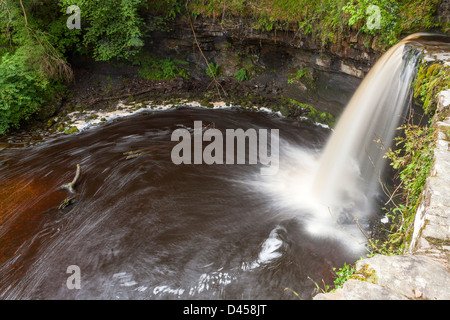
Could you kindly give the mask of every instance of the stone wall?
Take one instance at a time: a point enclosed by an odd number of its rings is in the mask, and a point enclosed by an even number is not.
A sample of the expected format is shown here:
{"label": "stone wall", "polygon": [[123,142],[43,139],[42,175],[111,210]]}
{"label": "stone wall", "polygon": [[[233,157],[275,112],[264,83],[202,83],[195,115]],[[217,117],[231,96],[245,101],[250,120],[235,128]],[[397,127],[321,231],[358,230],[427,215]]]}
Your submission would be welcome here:
{"label": "stone wall", "polygon": [[450,89],[440,93],[438,100],[438,107],[434,125],[437,129],[437,140],[434,154],[435,160],[430,175],[427,180],[422,196],[421,203],[415,217],[413,238],[409,249],[409,253],[422,254],[429,256],[438,261],[448,266],[450,265]]}

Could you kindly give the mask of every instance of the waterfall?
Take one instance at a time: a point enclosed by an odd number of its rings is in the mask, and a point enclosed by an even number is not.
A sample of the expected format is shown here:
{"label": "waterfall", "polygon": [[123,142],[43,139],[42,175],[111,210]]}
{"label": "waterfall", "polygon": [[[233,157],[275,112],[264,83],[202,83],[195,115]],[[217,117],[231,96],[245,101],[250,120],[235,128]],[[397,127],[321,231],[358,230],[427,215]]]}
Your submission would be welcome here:
{"label": "waterfall", "polygon": [[[280,216],[288,220],[293,218],[301,222],[302,229],[315,239],[333,239],[343,245],[357,257],[366,251],[366,237],[360,230],[367,230],[369,220],[375,216],[377,208],[375,200],[381,199],[382,194],[381,183],[388,165],[383,157],[387,150],[392,144],[398,127],[407,115],[411,97],[411,86],[416,74],[418,64],[423,52],[417,45],[415,38],[425,36],[424,34],[415,34],[406,38],[386,52],[373,67],[362,82],[346,107],[333,132],[322,151],[307,149],[282,141],[279,171],[275,176],[261,177],[248,182],[254,190],[265,193],[268,197],[269,207]],[[358,218],[358,224],[353,220]]]}
{"label": "waterfall", "polygon": [[343,220],[356,217],[360,218],[369,216],[374,209],[373,203],[380,193],[380,179],[386,166],[383,156],[391,145],[399,125],[406,115],[410,99],[411,85],[414,79],[421,51],[408,46],[408,41],[418,36],[417,34],[406,38],[386,52],[369,72],[353,96],[342,115],[322,154],[313,184],[313,193],[321,204],[327,207],[338,217]]}

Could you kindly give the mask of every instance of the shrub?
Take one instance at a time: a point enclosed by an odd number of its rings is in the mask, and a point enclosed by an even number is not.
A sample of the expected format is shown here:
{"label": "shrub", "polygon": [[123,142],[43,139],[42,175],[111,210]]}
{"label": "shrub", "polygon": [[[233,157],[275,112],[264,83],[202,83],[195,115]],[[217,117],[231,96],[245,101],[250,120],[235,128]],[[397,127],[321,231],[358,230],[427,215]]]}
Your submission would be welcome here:
{"label": "shrub", "polygon": [[82,28],[87,30],[83,38],[83,44],[88,48],[92,49],[93,53],[93,57],[97,60],[106,61],[113,59],[128,59],[137,54],[143,45],[142,37],[144,24],[139,12],[145,1],[141,0],[80,0],[76,1],[68,0],[60,0],[64,13],[68,6],[75,4],[81,8]]}
{"label": "shrub", "polygon": [[44,102],[46,97],[50,94],[47,90],[49,90],[49,82],[43,74],[28,67],[24,60],[20,50],[14,54],[7,53],[1,58],[0,69],[0,134],[5,134],[10,128],[19,126],[20,121],[28,119],[34,113],[39,110],[40,105]]}

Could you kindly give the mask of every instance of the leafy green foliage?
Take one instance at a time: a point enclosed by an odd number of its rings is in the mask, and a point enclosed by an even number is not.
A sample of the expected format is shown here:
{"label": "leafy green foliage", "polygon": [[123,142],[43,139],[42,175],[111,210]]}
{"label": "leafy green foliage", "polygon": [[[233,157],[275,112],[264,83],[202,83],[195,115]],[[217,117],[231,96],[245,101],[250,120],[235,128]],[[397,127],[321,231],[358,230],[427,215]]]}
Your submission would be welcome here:
{"label": "leafy green foliage", "polygon": [[21,120],[27,119],[38,110],[40,106],[45,100],[49,93],[49,82],[43,74],[29,68],[25,62],[26,57],[21,49],[12,55],[8,53],[1,58],[0,69],[0,134],[4,134],[12,127],[17,127]]}
{"label": "leafy green foliage", "polygon": [[335,284],[334,290],[341,288],[347,280],[349,280],[351,277],[355,272],[355,266],[344,263],[344,266],[338,269],[337,268],[333,268],[334,273],[335,271],[336,277],[334,281],[334,286]]}
{"label": "leafy green foliage", "polygon": [[[84,48],[78,45],[82,42],[82,30],[74,29],[68,29],[66,25],[67,15],[61,15],[49,20],[46,24],[46,31],[49,35],[56,50],[62,54],[72,53],[77,52],[81,53],[87,51]],[[45,24],[44,19],[41,23]]]}
{"label": "leafy green foliage", "polygon": [[403,183],[403,194],[407,200],[406,205],[415,206],[419,198],[433,162],[433,149],[435,141],[433,129],[428,127],[420,127],[416,125],[407,124],[399,128],[405,134],[395,138],[396,146],[401,148],[394,150],[390,149],[386,154],[385,157],[391,160],[391,164],[394,169],[400,170],[400,178]]}
{"label": "leafy green foliage", "polygon": [[[383,49],[398,40],[401,34],[442,27],[433,17],[441,0],[249,0],[38,0],[2,0],[0,4],[0,44],[2,99],[2,132],[30,116],[51,95],[56,84],[62,79],[69,80],[72,72],[65,58],[74,54],[84,54],[101,61],[122,60],[131,61],[139,53],[149,32],[156,30],[170,30],[176,17],[183,15],[212,17],[219,23],[226,23],[229,18],[241,17],[249,19],[257,29],[274,31],[291,29],[292,26],[298,26],[300,32],[311,35],[323,46],[345,41],[352,29],[365,36],[365,43],[369,44],[374,36],[378,38]],[[189,77],[181,61],[166,59],[154,59],[147,62],[141,62],[140,76],[150,79],[170,79],[176,77]],[[424,102],[424,107],[433,113],[435,93],[432,88],[448,88],[448,74],[440,70],[435,78],[424,77],[420,82],[419,96]],[[72,4],[81,8],[81,30],[69,30],[65,23],[68,17],[66,10]],[[372,4],[379,6],[382,14],[381,29],[367,29],[368,16],[367,7]],[[255,76],[255,68],[242,63],[242,68],[234,76],[238,82]],[[318,121],[332,121],[328,115],[319,113],[311,107],[309,117]],[[220,75],[220,66],[211,63],[206,72],[211,77]],[[288,81],[292,82],[298,80],[309,82],[308,75],[301,70]]]}
{"label": "leafy green foliage", "polygon": [[[439,3],[439,0],[413,1],[381,0],[359,0],[355,1],[350,1],[341,9],[349,15],[348,25],[359,32],[379,36],[381,44],[385,46],[390,46],[397,43],[402,33],[409,32],[414,32],[423,29],[430,29],[438,26],[438,24],[434,19],[433,15]],[[380,24],[379,28],[369,28],[370,17],[374,14],[368,9],[375,4],[379,8],[380,18]]]}
{"label": "leafy green foliage", "polygon": [[6,36],[0,37],[0,45],[7,49],[2,52],[0,67],[0,134],[4,134],[11,128],[18,127],[22,120],[26,120],[39,110],[42,104],[54,96],[55,89],[61,89],[60,79],[71,79],[72,72],[62,55],[54,45],[55,37],[47,32],[41,14],[46,14],[39,10],[43,2],[29,1],[16,2],[7,0],[0,3],[0,35],[5,31]]}
{"label": "leafy green foliage", "polygon": [[[385,158],[391,160],[391,165],[398,173],[399,184],[396,191],[391,197],[394,203],[393,207],[385,209],[390,222],[384,231],[387,235],[384,240],[375,240],[371,243],[373,251],[382,254],[401,254],[408,242],[421,194],[434,161],[435,131],[432,127],[406,124],[397,129],[403,132],[395,139],[397,148],[386,150]],[[422,101],[424,110],[431,119],[435,115],[438,92],[450,88],[450,69],[439,63],[427,63],[422,61],[420,65],[416,79],[413,85],[414,91],[414,96]],[[398,204],[394,202],[394,195],[397,199]]]}
{"label": "leafy green foliage", "polygon": [[148,31],[160,30],[164,30],[168,31],[172,30],[172,23],[175,18],[184,12],[185,4],[185,0],[146,0],[144,6],[145,10],[142,10],[146,16],[152,17],[150,18],[146,26]]}
{"label": "leafy green foliage", "polygon": [[83,44],[87,47],[92,49],[94,58],[98,60],[107,61],[114,58],[119,59],[128,59],[138,53],[143,44],[142,38],[143,34],[142,30],[144,25],[143,19],[139,14],[139,9],[143,6],[144,0],[79,0],[75,1],[69,0],[60,0],[64,12],[67,7],[74,4],[79,6],[81,10],[82,24],[82,28],[88,29],[83,38]]}
{"label": "leafy green foliage", "polygon": [[[397,36],[395,33],[396,20],[398,16],[399,8],[399,2],[392,0],[372,1],[374,0],[360,0],[351,2],[349,2],[341,9],[349,15],[348,25],[359,32],[375,35],[380,34],[388,38],[388,44],[390,45],[395,44]],[[369,26],[368,22],[370,18],[374,13],[368,10],[373,5],[378,6],[380,16],[379,23],[379,28]]]}
{"label": "leafy green foliage", "polygon": [[395,138],[397,148],[388,150],[384,157],[391,161],[391,166],[399,172],[400,184],[398,188],[400,194],[401,204],[397,205],[389,211],[387,215],[391,221],[388,239],[380,245],[376,243],[375,249],[387,252],[400,253],[408,240],[421,194],[432,166],[434,160],[435,130],[431,127],[422,127],[410,124],[406,124],[397,129],[402,130],[403,134]]}
{"label": "leafy green foliage", "polygon": [[[42,105],[50,98],[61,79],[71,80],[72,72],[64,57],[73,54],[85,54],[101,61],[118,60],[131,60],[140,50],[143,45],[146,32],[157,29],[163,29],[163,24],[172,20],[183,11],[186,1],[178,0],[150,1],[144,0],[38,0],[2,0],[0,4],[0,56],[1,62],[1,125],[0,134],[13,127],[40,109]],[[183,62],[165,59],[142,64],[141,76],[154,79],[169,79],[177,76],[188,77],[188,72],[180,66]],[[66,11],[70,5],[78,5],[81,10],[81,30],[67,28],[66,21],[69,16]],[[148,17],[151,22],[146,25],[143,19]],[[158,12],[151,11],[158,7]]]}
{"label": "leafy green foliage", "polygon": [[333,271],[335,275],[333,283],[335,285],[331,285],[331,286],[327,284],[322,280],[323,284],[323,288],[320,287],[320,285],[309,277],[307,278],[311,280],[312,280],[316,287],[317,292],[327,293],[329,292],[333,292],[342,287],[346,281],[350,279],[354,275],[356,270],[354,266],[353,265],[344,263],[344,266],[340,268],[332,268]]}
{"label": "leafy green foliage", "polygon": [[202,15],[207,16],[211,16],[215,18],[224,17],[227,12],[233,15],[241,13],[245,10],[247,4],[245,0],[196,0],[192,0],[188,2],[190,11],[194,16]]}

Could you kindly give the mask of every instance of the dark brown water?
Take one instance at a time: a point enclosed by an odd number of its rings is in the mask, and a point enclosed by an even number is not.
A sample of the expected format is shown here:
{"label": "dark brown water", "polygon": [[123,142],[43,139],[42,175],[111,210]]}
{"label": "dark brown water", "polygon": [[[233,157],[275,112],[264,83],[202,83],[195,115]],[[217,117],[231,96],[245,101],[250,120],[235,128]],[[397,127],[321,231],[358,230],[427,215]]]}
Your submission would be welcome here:
{"label": "dark brown water", "polygon": [[[39,146],[0,150],[0,202],[0,299],[298,299],[288,288],[294,290],[304,299],[311,298],[317,284],[330,283],[331,269],[355,258],[335,240],[315,237],[304,231],[302,214],[279,212],[286,210],[295,210],[272,205],[275,199],[251,187],[258,183],[259,165],[174,165],[169,155],[174,144],[170,141],[171,133],[181,126],[192,128],[195,119],[221,130],[257,128],[280,129],[280,153],[286,144],[310,150],[321,150],[331,131],[306,122],[299,123],[261,112],[250,112],[237,109],[215,110],[180,108],[176,110],[143,113],[74,135],[49,139]],[[82,174],[77,186],[76,202],[61,211],[57,207],[70,194],[58,187],[73,180],[77,163],[82,166]],[[81,289],[68,289],[66,282],[70,274],[66,273],[69,265],[78,265],[81,272]],[[140,156],[128,159],[129,152],[142,151]]]}

